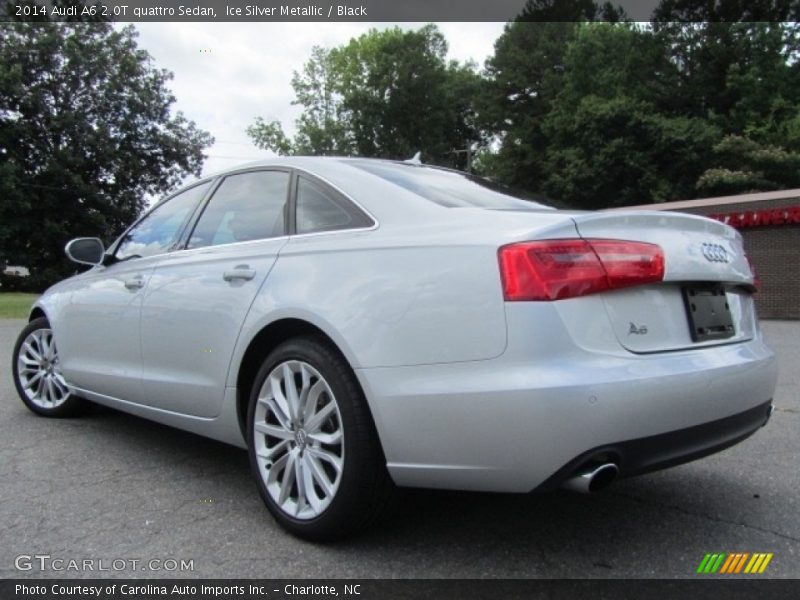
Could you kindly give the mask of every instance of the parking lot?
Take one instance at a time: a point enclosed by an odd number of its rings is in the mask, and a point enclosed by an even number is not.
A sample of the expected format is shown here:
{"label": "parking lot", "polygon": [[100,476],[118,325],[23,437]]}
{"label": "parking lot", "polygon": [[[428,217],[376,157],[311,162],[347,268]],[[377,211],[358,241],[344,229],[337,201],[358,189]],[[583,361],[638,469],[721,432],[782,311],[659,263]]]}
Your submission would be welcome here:
{"label": "parking lot", "polygon": [[[769,425],[741,444],[719,454],[674,469],[619,482],[600,494],[585,496],[563,491],[545,495],[509,495],[408,491],[386,522],[356,539],[332,545],[313,545],[288,536],[275,524],[258,496],[244,451],[100,407],[78,420],[46,420],[30,414],[16,397],[10,373],[12,344],[24,321],[0,319],[0,514],[0,577],[29,576],[162,576],[300,578],[390,577],[451,578],[691,577],[706,552],[771,552],[775,555],[763,577],[800,577],[800,400],[800,322],[763,322],[763,328],[780,361],[780,380],[775,399],[776,411]],[[106,572],[17,571],[15,557],[38,554],[70,560],[192,560],[192,572],[141,571],[141,566]]]}

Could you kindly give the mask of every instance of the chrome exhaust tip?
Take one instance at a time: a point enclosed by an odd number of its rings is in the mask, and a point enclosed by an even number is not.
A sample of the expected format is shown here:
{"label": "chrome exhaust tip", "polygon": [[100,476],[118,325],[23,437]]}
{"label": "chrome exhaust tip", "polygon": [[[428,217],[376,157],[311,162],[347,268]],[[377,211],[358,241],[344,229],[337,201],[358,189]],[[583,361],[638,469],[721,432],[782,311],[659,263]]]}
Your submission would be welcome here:
{"label": "chrome exhaust tip", "polygon": [[619,469],[615,463],[606,463],[600,465],[589,471],[577,475],[565,481],[562,485],[563,488],[578,492],[587,494],[601,490],[609,486],[614,480],[619,473]]}

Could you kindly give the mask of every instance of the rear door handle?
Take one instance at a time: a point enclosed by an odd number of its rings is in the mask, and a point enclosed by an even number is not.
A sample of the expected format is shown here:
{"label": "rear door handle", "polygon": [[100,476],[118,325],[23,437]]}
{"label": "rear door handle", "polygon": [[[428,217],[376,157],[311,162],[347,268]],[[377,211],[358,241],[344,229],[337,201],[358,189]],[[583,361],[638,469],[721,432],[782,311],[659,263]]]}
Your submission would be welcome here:
{"label": "rear door handle", "polygon": [[144,285],[144,279],[142,275],[136,275],[131,278],[124,281],[124,284],[127,289],[132,290],[141,289]]}
{"label": "rear door handle", "polygon": [[225,271],[223,274],[223,280],[230,282],[238,280],[252,280],[256,274],[255,270],[251,269],[246,265],[240,265],[231,270]]}

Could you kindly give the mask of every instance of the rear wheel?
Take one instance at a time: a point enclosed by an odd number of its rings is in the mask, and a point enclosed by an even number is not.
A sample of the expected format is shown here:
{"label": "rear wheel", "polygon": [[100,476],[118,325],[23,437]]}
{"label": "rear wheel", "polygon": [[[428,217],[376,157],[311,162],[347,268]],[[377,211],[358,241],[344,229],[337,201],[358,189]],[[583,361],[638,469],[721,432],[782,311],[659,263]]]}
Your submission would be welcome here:
{"label": "rear wheel", "polygon": [[18,393],[24,404],[32,411],[42,416],[55,417],[75,416],[85,408],[85,401],[75,396],[63,377],[57,348],[53,332],[47,319],[43,317],[32,320],[20,333],[13,351],[12,366],[13,379]]}
{"label": "rear wheel", "polygon": [[270,511],[282,526],[299,537],[319,541],[334,539],[350,534],[370,524],[382,511],[390,496],[391,485],[378,439],[365,399],[350,367],[334,348],[315,338],[297,338],[280,345],[265,360],[256,378],[251,395],[248,416],[248,444],[251,464],[261,495]]}

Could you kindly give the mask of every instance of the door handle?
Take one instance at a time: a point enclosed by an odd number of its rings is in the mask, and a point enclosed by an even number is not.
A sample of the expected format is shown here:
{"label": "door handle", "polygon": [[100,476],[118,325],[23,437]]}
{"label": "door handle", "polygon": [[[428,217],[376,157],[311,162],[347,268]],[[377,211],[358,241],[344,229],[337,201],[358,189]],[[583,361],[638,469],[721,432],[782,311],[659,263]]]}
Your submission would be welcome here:
{"label": "door handle", "polygon": [[230,282],[238,280],[252,280],[256,274],[255,270],[251,269],[246,265],[241,265],[231,270],[225,271],[223,274],[223,280]]}
{"label": "door handle", "polygon": [[144,280],[142,275],[137,275],[127,280],[125,280],[124,284],[127,289],[132,290],[141,289],[144,285]]}

